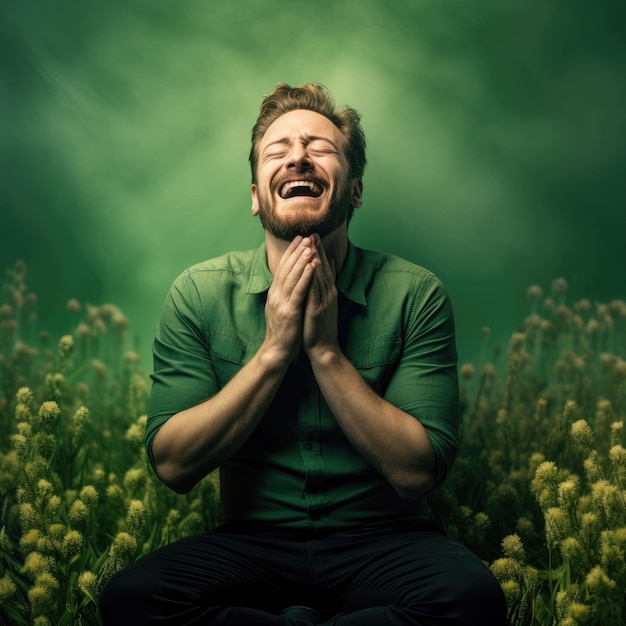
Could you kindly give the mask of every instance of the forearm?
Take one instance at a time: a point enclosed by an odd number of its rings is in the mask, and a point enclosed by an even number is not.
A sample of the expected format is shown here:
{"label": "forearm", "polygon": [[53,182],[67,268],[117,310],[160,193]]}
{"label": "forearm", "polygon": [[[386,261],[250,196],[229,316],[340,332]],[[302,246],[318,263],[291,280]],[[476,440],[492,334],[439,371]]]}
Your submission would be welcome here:
{"label": "forearm", "polygon": [[325,352],[320,358],[311,357],[311,363],[315,377],[326,400],[338,423],[354,447],[387,479],[401,496],[407,498],[417,497],[429,491],[434,482],[435,455],[428,434],[419,420],[384,400],[371,389],[352,365],[339,350]]}
{"label": "forearm", "polygon": [[155,437],[152,450],[157,474],[162,481],[176,492],[186,493],[200,480],[234,454],[248,438],[268,408],[282,380],[289,363],[285,358],[280,358],[264,345],[246,365],[215,395],[204,402],[175,414],[164,423]]}

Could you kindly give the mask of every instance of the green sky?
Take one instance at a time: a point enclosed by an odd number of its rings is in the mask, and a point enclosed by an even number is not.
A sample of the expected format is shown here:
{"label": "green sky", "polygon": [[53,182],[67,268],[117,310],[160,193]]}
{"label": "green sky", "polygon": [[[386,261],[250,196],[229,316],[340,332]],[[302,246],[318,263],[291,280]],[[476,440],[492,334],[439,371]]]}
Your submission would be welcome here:
{"label": "green sky", "polygon": [[558,275],[568,279],[572,298],[587,297],[604,301],[626,297],[626,77],[625,3],[619,2],[512,0],[318,1],[303,3],[264,0],[192,1],[80,1],[3,0],[0,11],[0,264],[5,267],[22,258],[29,266],[29,286],[39,295],[42,324],[60,332],[70,329],[64,303],[72,297],[95,304],[115,302],[127,315],[146,355],[164,294],[173,278],[188,265],[231,249],[255,247],[262,237],[261,226],[250,214],[248,163],[249,135],[261,98],[278,82],[321,82],[363,114],[370,163],[364,179],[364,203],[351,224],[351,236],[357,245],[394,252],[435,271],[447,285],[455,303],[461,361],[475,358],[483,325],[505,337],[527,313],[526,287],[536,282],[548,288]]}

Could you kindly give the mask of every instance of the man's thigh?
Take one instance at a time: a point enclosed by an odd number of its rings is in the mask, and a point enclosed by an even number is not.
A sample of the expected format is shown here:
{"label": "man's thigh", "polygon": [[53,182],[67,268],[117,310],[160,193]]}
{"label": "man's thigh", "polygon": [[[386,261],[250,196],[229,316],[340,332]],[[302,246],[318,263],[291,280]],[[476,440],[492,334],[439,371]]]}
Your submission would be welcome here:
{"label": "man's thigh", "polygon": [[186,538],[159,549],[133,563],[113,577],[102,594],[100,605],[105,622],[119,625],[148,623],[147,616],[154,620],[161,619],[163,624],[193,623],[202,619],[216,606],[250,607],[273,613],[295,602],[308,572],[306,546],[301,544],[221,533],[211,533]]}
{"label": "man's thigh", "polygon": [[497,625],[506,623],[506,604],[500,586],[484,563],[471,552],[442,533],[429,531],[401,533],[359,541],[332,546],[332,540],[321,550],[314,564],[319,578],[328,580],[336,595],[336,603],[332,610],[339,616],[327,623],[346,625],[357,624],[418,624],[422,625],[484,623]]}

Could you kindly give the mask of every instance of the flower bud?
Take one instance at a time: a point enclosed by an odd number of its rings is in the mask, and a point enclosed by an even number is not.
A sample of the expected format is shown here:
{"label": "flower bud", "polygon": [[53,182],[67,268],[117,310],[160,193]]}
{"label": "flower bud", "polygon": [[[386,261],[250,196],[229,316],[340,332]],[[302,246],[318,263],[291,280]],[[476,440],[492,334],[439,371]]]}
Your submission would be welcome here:
{"label": "flower bud", "polygon": [[572,437],[577,444],[588,448],[592,448],[593,442],[593,433],[587,422],[583,418],[574,422],[571,426],[571,433]]}
{"label": "flower bud", "polygon": [[81,533],[75,530],[68,531],[63,539],[62,549],[62,553],[65,559],[70,560],[74,557],[79,555],[82,551],[83,537]]}
{"label": "flower bud", "polygon": [[47,401],[41,404],[39,411],[39,420],[42,427],[54,426],[60,414],[60,410],[58,404],[54,401]]}
{"label": "flower bud", "polygon": [[525,551],[520,537],[515,533],[504,538],[502,542],[502,548],[504,556],[513,559],[519,563],[524,563],[525,559]]}

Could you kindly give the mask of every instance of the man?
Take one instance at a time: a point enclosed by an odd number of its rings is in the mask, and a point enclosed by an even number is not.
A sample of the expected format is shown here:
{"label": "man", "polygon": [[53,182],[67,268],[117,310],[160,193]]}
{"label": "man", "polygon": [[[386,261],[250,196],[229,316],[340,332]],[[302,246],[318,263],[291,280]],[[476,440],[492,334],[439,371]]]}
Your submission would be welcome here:
{"label": "man", "polygon": [[452,310],[444,288],[431,272],[397,258],[356,248],[347,238],[348,222],[362,201],[365,140],[358,114],[351,108],[337,110],[327,89],[313,83],[294,88],[281,83],[263,102],[251,137],[252,211],[265,228],[265,242],[257,251],[228,254],[190,268],[171,287],[155,337],[153,382],[146,439],[149,457],[161,481],[182,494],[219,466],[224,522],[215,532],[184,539],[151,553],[114,577],[105,590],[100,605],[105,624],[311,625],[362,626],[460,624],[505,624],[506,605],[500,587],[482,562],[428,522],[425,496],[443,482],[457,452],[458,392]]}

